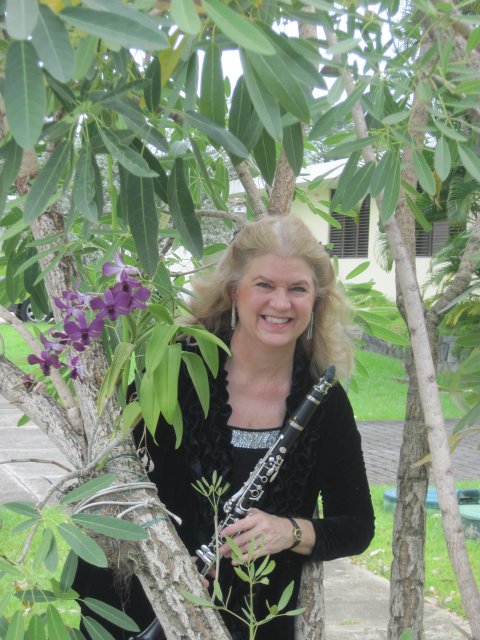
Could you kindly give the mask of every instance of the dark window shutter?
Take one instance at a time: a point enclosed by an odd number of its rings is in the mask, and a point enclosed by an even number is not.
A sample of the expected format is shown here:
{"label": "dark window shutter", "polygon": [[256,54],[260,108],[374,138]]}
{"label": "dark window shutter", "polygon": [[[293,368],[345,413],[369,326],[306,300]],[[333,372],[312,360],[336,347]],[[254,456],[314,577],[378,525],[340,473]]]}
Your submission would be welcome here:
{"label": "dark window shutter", "polygon": [[369,226],[370,214],[370,196],[367,196],[362,203],[358,217],[358,221],[350,217],[334,212],[331,215],[342,224],[341,229],[337,229],[331,226],[329,230],[329,243],[333,245],[332,254],[340,258],[347,258],[368,257]]}

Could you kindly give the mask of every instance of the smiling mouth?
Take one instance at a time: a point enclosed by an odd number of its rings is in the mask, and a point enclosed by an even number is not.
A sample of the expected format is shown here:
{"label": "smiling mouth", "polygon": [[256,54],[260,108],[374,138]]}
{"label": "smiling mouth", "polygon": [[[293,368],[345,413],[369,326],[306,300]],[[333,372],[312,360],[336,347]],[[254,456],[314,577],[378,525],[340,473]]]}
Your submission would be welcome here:
{"label": "smiling mouth", "polygon": [[289,323],[292,320],[289,318],[281,318],[273,316],[269,316],[265,315],[266,316],[262,316],[266,321],[272,324],[280,325],[284,325]]}

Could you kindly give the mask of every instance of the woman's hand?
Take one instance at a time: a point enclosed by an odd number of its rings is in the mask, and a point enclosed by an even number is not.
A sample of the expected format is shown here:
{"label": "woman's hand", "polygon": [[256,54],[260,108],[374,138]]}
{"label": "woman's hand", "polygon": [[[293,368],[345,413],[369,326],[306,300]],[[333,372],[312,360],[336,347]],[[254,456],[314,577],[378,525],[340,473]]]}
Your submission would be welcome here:
{"label": "woman's hand", "polygon": [[[243,554],[241,560],[245,562],[248,558],[248,551],[251,540],[255,540],[254,558],[275,554],[291,548],[294,542],[292,524],[288,518],[272,515],[255,508],[250,510],[246,517],[224,528],[220,533],[221,537],[229,536],[238,545]],[[315,533],[312,523],[308,520],[295,518],[302,531],[302,541],[292,551],[308,556],[312,551],[315,543]],[[233,552],[226,542],[219,549],[220,555],[231,557]]]}

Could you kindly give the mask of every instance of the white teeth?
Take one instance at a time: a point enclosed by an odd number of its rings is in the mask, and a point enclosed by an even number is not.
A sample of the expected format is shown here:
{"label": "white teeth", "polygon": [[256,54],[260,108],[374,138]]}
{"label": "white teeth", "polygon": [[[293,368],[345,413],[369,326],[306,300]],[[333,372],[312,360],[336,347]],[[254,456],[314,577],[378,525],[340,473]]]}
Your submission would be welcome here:
{"label": "white teeth", "polygon": [[266,321],[267,321],[274,324],[285,324],[289,322],[289,318],[280,318],[272,316],[264,316]]}

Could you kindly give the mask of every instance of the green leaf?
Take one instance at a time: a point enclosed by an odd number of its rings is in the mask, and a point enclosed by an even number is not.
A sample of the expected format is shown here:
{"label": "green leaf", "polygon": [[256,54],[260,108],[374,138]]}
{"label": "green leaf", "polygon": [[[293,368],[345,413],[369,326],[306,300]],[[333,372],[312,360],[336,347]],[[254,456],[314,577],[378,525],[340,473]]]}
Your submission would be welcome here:
{"label": "green leaf", "polygon": [[37,0],[7,0],[6,4],[5,19],[5,24],[9,35],[16,40],[26,40],[32,33],[37,22],[39,11]]}
{"label": "green leaf", "polygon": [[276,53],[273,45],[258,27],[236,12],[219,0],[203,0],[202,5],[208,15],[228,38],[230,39],[240,47],[263,55],[272,56]]}
{"label": "green leaf", "polygon": [[98,213],[97,206],[95,202],[95,171],[92,162],[92,154],[89,146],[85,144],[79,150],[72,192],[72,199],[75,207],[81,216],[94,223],[98,222]]}
{"label": "green leaf", "polygon": [[345,38],[347,39],[340,40],[336,43],[331,46],[327,48],[327,53],[333,56],[338,55],[349,52],[353,50],[357,47],[360,42],[360,39],[354,38]]}
{"label": "green leaf", "polygon": [[382,122],[387,125],[391,125],[399,123],[409,118],[410,116],[410,111],[403,111],[391,114],[390,114],[382,118]]}
{"label": "green leaf", "polygon": [[74,551],[70,550],[67,555],[61,574],[60,581],[60,586],[62,591],[66,591],[72,587],[77,570],[78,566],[78,556]]}
{"label": "green leaf", "polygon": [[131,430],[141,421],[142,417],[141,408],[139,402],[133,401],[127,404],[122,413],[122,432],[126,433]]}
{"label": "green leaf", "polygon": [[182,348],[180,343],[176,343],[168,346],[166,352],[159,365],[154,372],[154,378],[159,398],[160,409],[166,420],[171,424],[174,422],[174,418],[178,405],[178,378],[181,359]]}
{"label": "green leaf", "polygon": [[463,135],[452,128],[446,125],[442,122],[438,120],[434,120],[435,125],[439,131],[447,137],[456,141],[461,142],[467,142],[467,138]]}
{"label": "green leaf", "polygon": [[257,76],[247,57],[241,50],[240,52],[241,61],[246,85],[255,110],[261,122],[272,138],[278,141],[282,141],[283,131],[279,103],[264,88]]}
{"label": "green leaf", "polygon": [[372,197],[376,197],[385,187],[390,177],[389,173],[391,160],[391,157],[387,151],[382,157],[376,166],[373,173],[371,181],[370,189],[370,193]]}
{"label": "green leaf", "polygon": [[138,625],[127,615],[123,611],[119,610],[112,606],[99,600],[88,597],[83,599],[83,603],[92,611],[110,622],[123,629],[134,632],[139,631]]}
{"label": "green leaf", "polygon": [[228,153],[236,156],[242,159],[247,157],[249,153],[244,144],[229,131],[217,125],[207,117],[201,114],[189,111],[187,114],[186,123],[195,127],[207,135],[213,141],[223,146]]}
{"label": "green leaf", "polygon": [[160,403],[153,375],[145,373],[142,378],[140,389],[140,403],[142,411],[142,415],[145,423],[150,433],[154,437],[160,415]]}
{"label": "green leaf", "polygon": [[369,260],[361,263],[351,271],[345,276],[345,279],[348,280],[352,279],[359,275],[369,268],[370,264]]}
{"label": "green leaf", "polygon": [[52,531],[47,528],[43,530],[41,538],[40,543],[36,551],[32,564],[33,569],[37,570],[43,562],[49,552],[52,541],[54,539]]}
{"label": "green leaf", "polygon": [[43,63],[47,71],[56,79],[62,83],[68,82],[73,76],[75,69],[75,54],[70,41],[68,33],[62,20],[51,10],[49,6],[41,4],[39,7],[39,15],[37,23],[32,35],[32,42],[39,58]]}
{"label": "green leaf", "polygon": [[[210,176],[206,165],[204,156],[201,151],[197,143],[193,138],[189,137],[190,144],[195,156],[198,168],[204,180],[204,188],[210,196],[218,209],[226,211],[228,210],[227,204],[222,199],[222,194],[217,193],[217,188],[219,191],[219,185],[217,179],[214,183]],[[241,160],[239,157],[236,161],[231,160],[234,164],[238,164]]]}
{"label": "green leaf", "polygon": [[158,217],[154,195],[154,184],[152,179],[141,178],[126,172],[124,184],[125,192],[124,203],[129,225],[142,266],[149,276],[153,277],[157,269],[159,258],[158,239]]}
{"label": "green leaf", "polygon": [[265,129],[263,130],[259,139],[253,150],[253,155],[263,178],[267,184],[272,185],[274,179],[277,162],[276,157],[276,147],[275,142]]}
{"label": "green leaf", "polygon": [[25,635],[25,640],[47,640],[44,624],[42,617],[38,614],[31,616],[28,629]]}
{"label": "green leaf", "polygon": [[450,172],[451,168],[451,157],[449,145],[444,136],[440,136],[437,142],[434,155],[434,166],[437,173],[441,180],[444,181],[446,180]]}
{"label": "green leaf", "polygon": [[15,139],[12,138],[5,146],[4,148],[6,155],[1,174],[0,181],[0,218],[3,218],[4,209],[11,186],[18,174],[20,168],[23,155],[23,149],[16,143]]}
{"label": "green leaf", "polygon": [[200,32],[201,22],[196,10],[195,4],[193,0],[172,0],[170,7],[170,15],[173,20],[184,33],[195,35]]}
{"label": "green leaf", "polygon": [[4,558],[0,556],[0,572],[5,573],[12,576],[16,578],[23,578],[23,574],[21,570],[16,566]]}
{"label": "green leaf", "polygon": [[300,123],[296,123],[283,129],[283,143],[286,156],[293,171],[296,176],[300,174],[303,164],[303,155],[304,151],[303,136],[303,130]]}
{"label": "green leaf", "polygon": [[480,91],[480,80],[476,79],[471,79],[459,83],[459,84],[454,87],[454,93],[465,94],[474,94],[476,97]]}
{"label": "green leaf", "polygon": [[345,212],[353,208],[358,202],[362,201],[366,194],[368,193],[372,176],[375,168],[375,162],[368,162],[357,170],[352,181],[350,189],[348,189],[342,199],[342,207]]}
{"label": "green leaf", "polygon": [[294,585],[294,581],[291,581],[284,590],[280,598],[278,605],[278,610],[281,611],[286,607],[291,598],[293,591]]}
{"label": "green leaf", "polygon": [[387,152],[388,171],[389,179],[384,188],[383,195],[382,209],[380,213],[380,218],[383,224],[391,217],[395,211],[400,194],[400,158],[398,154],[391,150]]}
{"label": "green leaf", "polygon": [[[151,27],[140,23],[133,19],[120,14],[103,11],[98,11],[82,7],[67,7],[58,14],[64,21],[73,26],[92,35],[126,48],[132,48],[147,51],[165,49],[170,46],[166,34],[158,29],[153,21]],[[114,6],[119,7],[123,4],[116,2]]]}
{"label": "green leaf", "polygon": [[156,172],[152,171],[142,156],[133,149],[122,144],[121,139],[117,136],[115,131],[99,128],[99,132],[103,142],[111,155],[130,173],[138,177],[145,178],[151,178],[157,176]]}
{"label": "green leaf", "polygon": [[[231,133],[244,144],[249,151],[254,147],[261,133],[263,127],[256,112],[253,109],[253,105],[248,91],[244,77],[240,76],[234,88],[228,122],[228,128]],[[234,165],[239,164],[240,158],[232,160]]]}
{"label": "green leaf", "polygon": [[124,367],[129,360],[134,348],[134,344],[123,342],[119,342],[116,347],[111,363],[108,369],[107,373],[102,382],[98,395],[97,403],[99,415],[101,415],[103,411],[105,401],[112,396],[123,372]]}
{"label": "green leaf", "polygon": [[182,359],[186,365],[188,373],[191,379],[202,407],[205,417],[208,415],[210,400],[210,392],[208,374],[204,363],[201,357],[197,354],[189,352],[182,352]]}
{"label": "green leaf", "polygon": [[8,626],[8,630],[5,636],[5,640],[24,640],[24,619],[22,611],[16,611],[13,615]]}
{"label": "green leaf", "polygon": [[47,624],[48,636],[49,640],[70,640],[70,636],[67,628],[64,623],[60,614],[56,608],[52,605],[48,605],[47,609],[46,620]]}
{"label": "green leaf", "polygon": [[171,215],[175,225],[181,237],[185,247],[195,258],[200,259],[203,254],[203,241],[200,224],[195,214],[195,210],[194,203],[189,190],[185,173],[184,164],[182,158],[176,158],[168,181],[168,199]]}
{"label": "green leaf", "polygon": [[5,78],[3,93],[8,121],[14,138],[23,149],[31,149],[39,139],[42,129],[47,106],[46,93],[43,74],[38,64],[38,59],[32,44],[27,41],[15,41],[10,43],[6,58]]}
{"label": "green leaf", "polygon": [[462,162],[465,168],[470,175],[478,182],[480,182],[480,159],[476,153],[469,147],[458,144],[458,151]]}
{"label": "green leaf", "polygon": [[82,559],[89,563],[99,567],[108,567],[108,561],[103,551],[97,543],[76,526],[68,523],[62,523],[58,525],[58,532],[73,551]]}
{"label": "green leaf", "polygon": [[336,123],[345,118],[349,113],[354,105],[361,97],[365,91],[366,87],[365,82],[360,82],[358,85],[344,101],[338,104],[333,106],[324,113],[322,115],[312,128],[309,135],[309,140],[315,140],[322,136],[330,133],[334,127]]}
{"label": "green leaf", "polygon": [[2,504],[2,507],[19,514],[25,516],[33,518],[39,518],[40,516],[33,503],[20,501],[15,501]]}
{"label": "green leaf", "polygon": [[90,636],[91,640],[115,640],[115,638],[98,622],[94,619],[88,616],[83,616],[82,620],[86,630]]}
{"label": "green leaf", "polygon": [[152,171],[157,172],[157,177],[153,179],[154,192],[163,202],[168,203],[168,196],[167,191],[168,177],[159,160],[148,148],[148,147],[139,140],[135,139],[132,144],[145,160]]}
{"label": "green leaf", "polygon": [[106,536],[115,538],[121,540],[143,540],[148,538],[148,532],[142,527],[130,521],[108,516],[103,516],[95,514],[76,514],[72,516],[73,522],[79,526],[102,534]]}
{"label": "green leaf", "polygon": [[44,589],[35,588],[31,589],[27,589],[16,591],[15,596],[19,600],[27,602],[31,604],[53,602],[57,600],[56,595],[51,591]]}
{"label": "green leaf", "polygon": [[[65,141],[56,147],[34,182],[27,196],[24,209],[24,221],[30,224],[40,215],[45,211],[49,204],[50,200],[57,189],[59,182],[66,167],[69,163],[71,148],[69,141]],[[60,192],[56,198],[60,197]]]}
{"label": "green leaf", "polygon": [[408,338],[387,328],[387,327],[371,321],[368,313],[357,312],[359,317],[364,319],[372,336],[376,337],[399,346],[409,346],[410,343]]}
{"label": "green leaf", "polygon": [[50,573],[54,573],[57,568],[59,556],[58,555],[58,548],[56,539],[53,535],[50,547],[44,561],[44,564],[46,568]]}
{"label": "green leaf", "polygon": [[195,605],[207,608],[216,608],[217,605],[212,601],[189,592],[183,591],[182,590],[182,594],[185,599]]}
{"label": "green leaf", "polygon": [[475,27],[470,33],[468,37],[467,43],[466,50],[467,53],[471,53],[478,45],[480,42],[480,26]]}
{"label": "green leaf", "polygon": [[355,140],[348,142],[342,143],[338,145],[326,152],[325,157],[330,158],[344,158],[349,156],[353,152],[362,149],[366,146],[375,142],[375,138],[372,136],[366,136],[368,137],[359,138]]}
{"label": "green leaf", "polygon": [[90,480],[66,494],[60,499],[60,504],[69,504],[83,500],[92,496],[99,491],[108,487],[116,480],[116,475],[112,473],[113,474],[105,474]]}
{"label": "green leaf", "polygon": [[424,156],[422,151],[416,150],[413,153],[413,164],[418,181],[425,192],[431,195],[435,195],[436,189],[435,180],[431,169]]}
{"label": "green leaf", "polygon": [[151,373],[156,369],[163,357],[171,341],[178,331],[178,326],[169,324],[158,324],[153,330],[150,336],[147,347],[145,361],[146,370]]}
{"label": "green leaf", "polygon": [[161,66],[158,57],[154,56],[145,73],[145,78],[150,81],[146,88],[144,90],[144,97],[147,108],[152,112],[156,110],[159,105],[161,97]]}
{"label": "green leaf", "polygon": [[247,51],[246,55],[265,89],[290,113],[303,122],[309,122],[310,118],[310,113],[306,97],[302,87],[290,73],[281,60],[275,56],[265,56]]}
{"label": "green leaf", "polygon": [[213,41],[205,48],[205,55],[202,68],[202,72],[199,105],[200,112],[207,118],[223,129],[225,125],[225,94],[223,74],[221,59],[221,50]]}
{"label": "green leaf", "polygon": [[194,337],[198,344],[202,357],[215,378],[218,373],[219,362],[218,347],[223,348],[228,353],[230,353],[225,344],[213,334],[205,330],[198,327],[184,326],[182,328],[185,333]]}
{"label": "green leaf", "polygon": [[75,63],[74,80],[83,80],[83,78],[87,77],[94,66],[98,47],[98,38],[89,35],[81,39],[75,50]]}

